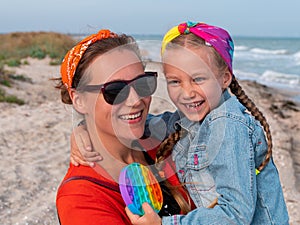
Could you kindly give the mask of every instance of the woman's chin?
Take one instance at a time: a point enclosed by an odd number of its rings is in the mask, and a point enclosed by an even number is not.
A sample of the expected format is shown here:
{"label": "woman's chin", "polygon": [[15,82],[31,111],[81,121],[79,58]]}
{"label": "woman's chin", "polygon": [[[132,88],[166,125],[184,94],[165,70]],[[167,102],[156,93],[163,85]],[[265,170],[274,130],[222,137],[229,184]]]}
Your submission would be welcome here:
{"label": "woman's chin", "polygon": [[122,131],[120,130],[117,131],[116,136],[120,139],[126,140],[126,139],[130,141],[134,140],[139,139],[143,136],[144,132],[144,128],[129,128]]}

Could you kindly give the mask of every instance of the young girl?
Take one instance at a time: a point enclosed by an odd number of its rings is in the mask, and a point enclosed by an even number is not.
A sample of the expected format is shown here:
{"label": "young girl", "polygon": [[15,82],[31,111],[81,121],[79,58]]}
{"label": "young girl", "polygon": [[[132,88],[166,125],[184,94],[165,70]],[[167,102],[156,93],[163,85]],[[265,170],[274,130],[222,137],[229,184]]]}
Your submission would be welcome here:
{"label": "young girl", "polygon": [[[229,34],[222,28],[202,23],[192,23],[188,22],[175,27],[168,31],[164,38],[162,46],[164,72],[166,77],[169,96],[180,112],[181,118],[175,123],[177,127],[176,132],[170,135],[160,147],[157,153],[157,162],[159,166],[163,165],[163,161],[170,153],[175,162],[177,173],[181,183],[185,185],[191,197],[198,208],[185,215],[179,215],[163,217],[162,224],[288,224],[288,215],[277,170],[271,156],[272,146],[270,130],[265,118],[250,99],[245,94],[239,85],[232,72],[233,43]],[[156,217],[151,208],[146,207],[146,214],[141,218],[134,216],[127,210],[129,216],[133,224],[161,224],[161,219]],[[213,202],[216,197],[218,202],[212,209],[207,207]],[[231,96],[228,91],[228,87],[235,96]],[[266,143],[265,134],[269,142]],[[246,111],[250,111],[253,117]]]}
{"label": "young girl", "polygon": [[[178,109],[178,113],[171,115],[165,112],[161,117],[167,124],[168,132],[175,130],[161,145],[157,153],[157,167],[163,171],[164,162],[170,155],[175,162],[177,174],[181,182],[187,189],[197,208],[186,215],[167,216],[160,219],[148,205],[144,203],[145,215],[141,217],[134,215],[128,210],[126,211],[133,224],[255,224],[288,224],[288,215],[277,170],[272,159],[272,141],[268,123],[263,115],[246,95],[239,85],[232,72],[233,43],[231,37],[224,29],[206,24],[187,22],[179,25],[169,30],[165,35],[162,46],[162,55],[164,72],[167,82],[169,96]],[[153,121],[151,127],[156,127]],[[156,120],[158,124],[162,120]]]}

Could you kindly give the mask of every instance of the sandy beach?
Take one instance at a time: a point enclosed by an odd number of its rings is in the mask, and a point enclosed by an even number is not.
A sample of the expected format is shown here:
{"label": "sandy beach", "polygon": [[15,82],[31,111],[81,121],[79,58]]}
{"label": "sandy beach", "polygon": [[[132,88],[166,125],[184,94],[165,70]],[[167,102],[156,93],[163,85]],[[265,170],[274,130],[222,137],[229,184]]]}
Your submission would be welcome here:
{"label": "sandy beach", "polygon": [[[0,189],[0,225],[47,224],[58,224],[55,205],[56,190],[68,167],[70,150],[69,139],[73,124],[73,113],[72,108],[61,103],[60,94],[54,87],[54,83],[49,78],[59,77],[59,66],[50,66],[47,58],[43,60],[27,59],[30,65],[25,65],[15,68],[6,68],[17,74],[21,74],[30,78],[32,82],[24,82],[16,81],[12,88],[4,88],[8,94],[14,94],[25,100],[26,104],[21,106],[5,103],[0,103],[0,154],[1,158],[0,171],[1,184]],[[274,145],[273,156],[279,172],[290,217],[290,225],[300,224],[300,142],[300,107],[298,103],[293,101],[293,97],[300,94],[299,92],[295,92],[271,88],[252,81],[240,81],[241,85],[263,112],[270,123]],[[160,86],[153,98],[151,113],[158,113],[164,110],[173,110],[174,108],[167,96],[163,77],[160,73],[159,82]],[[150,62],[147,66],[149,70],[161,71],[160,64]]]}

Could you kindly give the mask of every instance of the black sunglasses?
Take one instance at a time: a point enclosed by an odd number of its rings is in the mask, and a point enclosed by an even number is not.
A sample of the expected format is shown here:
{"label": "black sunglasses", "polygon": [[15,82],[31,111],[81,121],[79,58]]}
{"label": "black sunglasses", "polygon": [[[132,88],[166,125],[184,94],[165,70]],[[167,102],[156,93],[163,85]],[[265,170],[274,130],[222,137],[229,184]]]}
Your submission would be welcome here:
{"label": "black sunglasses", "polygon": [[155,92],[157,85],[157,72],[145,72],[144,74],[140,75],[135,78],[131,80],[112,81],[104,84],[96,85],[87,85],[79,89],[80,91],[93,92],[100,92],[103,94],[105,101],[109,104],[114,105],[119,104],[123,102],[128,98],[130,90],[130,86],[132,86],[136,92],[140,97],[146,97],[151,95]]}

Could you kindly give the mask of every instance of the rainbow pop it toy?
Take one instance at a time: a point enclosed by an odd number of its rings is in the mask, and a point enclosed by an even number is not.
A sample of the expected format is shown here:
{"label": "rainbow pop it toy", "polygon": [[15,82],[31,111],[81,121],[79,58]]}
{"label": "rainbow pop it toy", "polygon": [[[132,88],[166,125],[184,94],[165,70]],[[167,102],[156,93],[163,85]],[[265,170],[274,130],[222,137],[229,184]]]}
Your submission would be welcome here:
{"label": "rainbow pop it toy", "polygon": [[132,163],[123,168],[120,174],[119,181],[120,188],[121,194],[125,203],[132,213],[140,215],[145,215],[141,205],[145,202],[148,202],[150,206],[154,209],[155,212],[159,212],[162,206],[163,200],[162,192],[159,184],[152,172],[145,166],[138,163]]}

